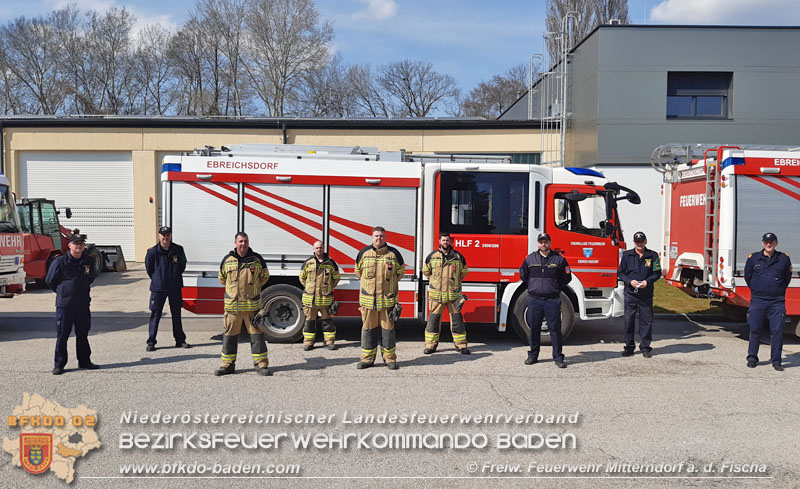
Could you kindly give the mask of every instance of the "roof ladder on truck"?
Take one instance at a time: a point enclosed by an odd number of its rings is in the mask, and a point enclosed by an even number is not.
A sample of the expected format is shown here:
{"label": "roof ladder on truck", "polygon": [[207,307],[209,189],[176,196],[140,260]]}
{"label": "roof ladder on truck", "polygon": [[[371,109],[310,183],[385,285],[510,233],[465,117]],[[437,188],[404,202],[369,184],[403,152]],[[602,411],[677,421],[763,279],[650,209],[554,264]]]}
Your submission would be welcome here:
{"label": "roof ladder on truck", "polygon": [[718,187],[719,170],[718,172],[719,159],[711,161],[707,157],[708,150],[704,158],[706,174],[705,197],[704,232],[704,247],[703,282],[709,284],[715,275],[714,271],[718,258],[717,233],[718,223],[719,196]]}
{"label": "roof ladder on truck", "polygon": [[[704,159],[706,170],[705,205],[704,236],[704,253],[703,282],[713,286],[712,280],[716,277],[716,269],[719,258],[719,241],[718,234],[720,201],[719,192],[722,157],[724,149],[742,149],[738,146],[721,145],[712,149],[706,149],[704,153]],[[707,154],[715,150],[717,154],[714,160],[710,161]]]}

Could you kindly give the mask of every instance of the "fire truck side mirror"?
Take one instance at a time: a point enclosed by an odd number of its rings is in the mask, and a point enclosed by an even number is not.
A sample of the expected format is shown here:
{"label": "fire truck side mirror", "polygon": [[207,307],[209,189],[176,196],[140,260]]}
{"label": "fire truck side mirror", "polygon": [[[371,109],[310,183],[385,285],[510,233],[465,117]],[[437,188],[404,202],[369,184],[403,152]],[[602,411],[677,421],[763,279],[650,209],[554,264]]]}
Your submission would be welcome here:
{"label": "fire truck side mirror", "polygon": [[68,206],[65,210],[65,214],[67,219],[70,219],[72,215],[72,212],[70,208]]}
{"label": "fire truck side mirror", "polygon": [[634,193],[627,193],[625,197],[629,202],[635,205],[637,205],[641,203],[641,199],[638,194]]}

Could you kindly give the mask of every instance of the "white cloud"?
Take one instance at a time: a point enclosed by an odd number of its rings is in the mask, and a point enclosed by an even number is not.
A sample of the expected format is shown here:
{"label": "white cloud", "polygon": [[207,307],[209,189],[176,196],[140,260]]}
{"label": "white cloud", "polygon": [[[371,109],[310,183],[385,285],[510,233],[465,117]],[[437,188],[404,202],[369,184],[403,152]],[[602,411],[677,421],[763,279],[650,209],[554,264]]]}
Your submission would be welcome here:
{"label": "white cloud", "polygon": [[395,0],[356,0],[365,7],[351,15],[353,20],[385,20],[394,17],[397,13],[397,5]]}
{"label": "white cloud", "polygon": [[124,7],[135,17],[135,22],[132,28],[132,32],[133,38],[137,38],[139,34],[147,25],[159,24],[169,30],[174,32],[178,30],[179,26],[173,19],[171,14],[153,14],[142,12],[137,8],[130,5],[120,4],[115,0],[47,0],[48,5],[54,10],[60,9],[72,4],[76,5],[81,12],[96,11],[102,14],[115,7],[120,9]]}
{"label": "white cloud", "polygon": [[652,9],[650,15],[650,21],[655,23],[674,24],[719,25],[796,25],[800,24],[800,2],[795,0],[664,0]]}

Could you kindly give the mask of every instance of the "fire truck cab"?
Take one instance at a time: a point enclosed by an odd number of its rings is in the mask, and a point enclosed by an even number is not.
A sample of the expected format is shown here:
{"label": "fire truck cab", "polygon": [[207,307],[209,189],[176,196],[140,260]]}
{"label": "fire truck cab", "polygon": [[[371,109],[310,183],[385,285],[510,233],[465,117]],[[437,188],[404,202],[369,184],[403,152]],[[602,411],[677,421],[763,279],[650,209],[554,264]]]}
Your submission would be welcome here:
{"label": "fire truck cab", "polygon": [[[519,278],[519,268],[528,253],[537,249],[537,234],[547,232],[552,238],[552,248],[566,257],[574,277],[562,296],[562,332],[568,336],[576,319],[608,318],[623,315],[622,294],[617,282],[617,265],[624,241],[616,203],[623,198],[639,203],[636,193],[605,179],[601,173],[588,169],[512,164],[509,157],[424,155],[379,151],[375,148],[280,145],[233,145],[220,148],[205,147],[180,156],[165,156],[162,172],[162,224],[171,226],[175,240],[184,246],[189,261],[184,277],[184,308],[197,313],[222,313],[223,288],[216,278],[221,258],[232,248],[236,231],[247,231],[252,248],[266,259],[272,277],[262,293],[263,324],[271,341],[294,341],[300,337],[303,321],[298,276],[301,265],[311,254],[311,243],[321,239],[328,254],[339,264],[342,279],[334,294],[340,304],[338,316],[359,317],[359,283],[354,274],[355,256],[370,243],[373,226],[384,226],[389,244],[399,250],[406,264],[406,275],[398,287],[404,318],[427,319],[426,282],[421,272],[426,256],[438,247],[439,232],[450,232],[455,248],[465,256],[469,269],[462,288],[468,299],[463,309],[466,322],[495,324],[502,331],[509,325],[524,339],[529,331],[525,317],[527,293]],[[543,339],[550,339],[544,324]]]}
{"label": "fire truck cab", "polygon": [[23,292],[25,288],[25,278],[23,252],[23,238],[15,204],[15,200],[11,192],[7,178],[0,172],[0,297],[13,297],[14,294]]}
{"label": "fire truck cab", "polygon": [[[744,268],[749,255],[761,249],[761,238],[765,232],[774,232],[779,238],[779,250],[793,257],[800,256],[800,164],[800,148],[785,146],[682,144],[669,144],[655,148],[651,160],[653,167],[664,175],[663,194],[663,213],[664,241],[661,257],[666,282],[693,296],[719,298],[727,305],[749,307],[750,291],[744,279]],[[794,264],[791,283],[786,294],[786,307],[792,332],[798,333],[800,313],[800,273]]]}

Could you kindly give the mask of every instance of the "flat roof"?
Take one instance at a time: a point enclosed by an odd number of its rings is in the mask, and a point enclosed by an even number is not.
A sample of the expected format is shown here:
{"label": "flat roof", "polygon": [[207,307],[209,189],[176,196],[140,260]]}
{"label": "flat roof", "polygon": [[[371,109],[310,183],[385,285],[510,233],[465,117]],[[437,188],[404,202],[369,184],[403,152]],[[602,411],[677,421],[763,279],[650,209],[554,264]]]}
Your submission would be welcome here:
{"label": "flat roof", "polygon": [[193,116],[61,116],[21,115],[0,117],[0,126],[5,127],[113,127],[178,128],[182,127],[201,128],[294,129],[362,129],[403,130],[415,129],[434,130],[493,129],[510,128],[540,129],[542,124],[537,120],[489,120],[473,118],[305,118],[283,117],[278,118],[260,117],[215,117]]}

